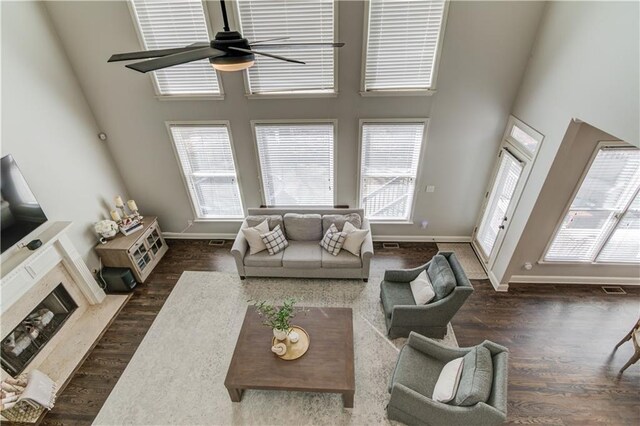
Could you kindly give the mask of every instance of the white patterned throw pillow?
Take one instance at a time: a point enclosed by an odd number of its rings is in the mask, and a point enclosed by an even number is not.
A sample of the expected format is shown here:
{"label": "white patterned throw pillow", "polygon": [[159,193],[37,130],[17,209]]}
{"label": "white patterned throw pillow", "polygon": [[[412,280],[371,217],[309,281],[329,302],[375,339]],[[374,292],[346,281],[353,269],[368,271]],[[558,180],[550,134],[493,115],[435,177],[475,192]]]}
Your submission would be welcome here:
{"label": "white patterned throw pillow", "polygon": [[346,237],[346,233],[338,231],[337,227],[333,223],[325,234],[320,244],[324,249],[334,256],[337,256],[342,248]]}
{"label": "white patterned throw pillow", "polygon": [[272,231],[259,235],[266,246],[269,254],[272,255],[276,254],[285,249],[289,244],[284,235],[279,225],[277,225]]}

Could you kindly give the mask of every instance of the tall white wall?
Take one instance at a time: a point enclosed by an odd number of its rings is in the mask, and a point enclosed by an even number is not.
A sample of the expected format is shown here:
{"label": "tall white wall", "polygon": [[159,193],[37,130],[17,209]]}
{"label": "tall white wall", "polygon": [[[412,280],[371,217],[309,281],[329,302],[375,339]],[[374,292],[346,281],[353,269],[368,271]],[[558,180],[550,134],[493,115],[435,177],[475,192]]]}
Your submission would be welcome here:
{"label": "tall white wall", "polygon": [[13,155],[49,219],[74,222],[71,237],[78,249],[93,268],[98,262],[92,249],[97,240],[91,226],[95,221],[108,217],[108,205],[116,194],[126,195],[125,188],[107,146],[97,138],[98,127],[43,4],[39,2],[1,2],[2,24],[1,34],[2,42],[2,120],[1,133],[2,155]]}
{"label": "tall white wall", "polygon": [[[338,120],[337,160],[337,202],[356,206],[358,150],[358,120],[362,118],[431,117],[423,173],[417,184],[418,195],[413,225],[374,225],[374,235],[416,236],[470,236],[472,231],[497,148],[529,55],[543,8],[542,2],[451,2],[439,69],[437,93],[431,97],[361,97],[359,93],[363,37],[364,3],[360,1],[339,1],[339,38],[347,44],[339,52],[339,94],[336,98],[312,99],[247,99],[244,94],[243,75],[239,73],[223,74],[224,101],[162,101],[155,98],[150,78],[127,69],[121,64],[107,64],[106,60],[112,53],[141,49],[129,11],[125,2],[48,2],[47,7],[100,125],[109,135],[109,145],[131,192],[144,213],[158,215],[164,231],[181,231],[193,216],[164,122],[176,120],[230,120],[245,207],[256,207],[262,203],[259,184],[256,152],[249,121],[260,119],[313,119],[330,118]],[[240,223],[197,223],[188,231],[196,233],[236,233]],[[220,29],[218,2],[207,2],[214,29]],[[436,192],[426,194],[425,185],[436,185]],[[427,230],[418,227],[421,220],[429,220]]]}
{"label": "tall white wall", "polygon": [[543,17],[535,46],[513,109],[513,114],[543,134],[545,139],[492,271],[501,283],[508,282],[507,268],[565,134],[572,119],[581,120],[621,140],[640,147],[639,119],[640,115],[640,22],[640,2],[582,2],[549,2]]}

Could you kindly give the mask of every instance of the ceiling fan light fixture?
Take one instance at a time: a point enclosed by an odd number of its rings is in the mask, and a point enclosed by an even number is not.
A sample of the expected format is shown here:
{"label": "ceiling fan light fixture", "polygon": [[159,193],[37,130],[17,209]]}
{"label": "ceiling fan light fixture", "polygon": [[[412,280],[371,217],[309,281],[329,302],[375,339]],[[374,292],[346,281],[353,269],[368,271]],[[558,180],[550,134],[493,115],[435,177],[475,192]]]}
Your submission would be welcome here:
{"label": "ceiling fan light fixture", "polygon": [[255,64],[255,60],[243,60],[233,63],[228,63],[230,62],[222,63],[218,63],[211,61],[211,65],[215,70],[220,71],[228,72],[241,71],[249,68]]}

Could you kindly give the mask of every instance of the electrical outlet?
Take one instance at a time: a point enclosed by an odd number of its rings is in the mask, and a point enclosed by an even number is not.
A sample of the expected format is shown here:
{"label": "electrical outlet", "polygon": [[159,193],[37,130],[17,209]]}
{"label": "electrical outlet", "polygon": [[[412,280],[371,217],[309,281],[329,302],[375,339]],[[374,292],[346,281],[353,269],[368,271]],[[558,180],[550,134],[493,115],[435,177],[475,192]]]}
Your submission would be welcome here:
{"label": "electrical outlet", "polygon": [[431,185],[428,185],[427,187],[426,185],[425,192],[430,193],[436,192],[435,191],[435,186]]}

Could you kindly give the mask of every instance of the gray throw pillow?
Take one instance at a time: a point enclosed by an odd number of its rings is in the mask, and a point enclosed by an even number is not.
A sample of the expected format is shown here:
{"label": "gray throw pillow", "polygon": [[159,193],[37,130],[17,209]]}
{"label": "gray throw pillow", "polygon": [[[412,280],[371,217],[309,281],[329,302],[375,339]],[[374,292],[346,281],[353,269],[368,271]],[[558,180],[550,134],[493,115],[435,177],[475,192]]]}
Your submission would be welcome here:
{"label": "gray throw pillow", "polygon": [[345,222],[349,222],[353,225],[358,229],[362,229],[362,221],[361,216],[357,213],[350,213],[345,215],[337,214],[330,214],[322,216],[322,220],[323,234],[326,234],[332,224],[335,224],[338,231],[342,232]]}
{"label": "gray throw pillow", "polygon": [[282,228],[284,228],[283,216],[279,215],[250,215],[245,218],[247,223],[248,227],[254,227],[261,223],[266,219],[268,219],[269,230],[273,230],[278,224]]}
{"label": "gray throw pillow", "polygon": [[443,255],[435,255],[433,258],[427,272],[434,288],[435,294],[434,302],[442,299],[449,295],[455,288],[457,284],[456,278],[452,271],[448,261]]}
{"label": "gray throw pillow", "polygon": [[493,365],[491,353],[485,346],[480,346],[474,348],[463,357],[463,370],[457,392],[455,397],[451,404],[459,406],[472,406],[480,402],[487,402],[491,393],[493,377]]}

